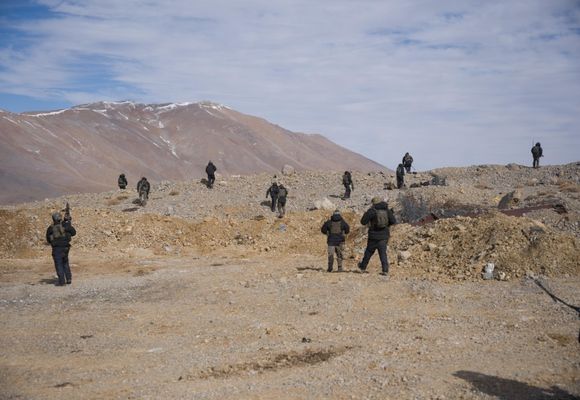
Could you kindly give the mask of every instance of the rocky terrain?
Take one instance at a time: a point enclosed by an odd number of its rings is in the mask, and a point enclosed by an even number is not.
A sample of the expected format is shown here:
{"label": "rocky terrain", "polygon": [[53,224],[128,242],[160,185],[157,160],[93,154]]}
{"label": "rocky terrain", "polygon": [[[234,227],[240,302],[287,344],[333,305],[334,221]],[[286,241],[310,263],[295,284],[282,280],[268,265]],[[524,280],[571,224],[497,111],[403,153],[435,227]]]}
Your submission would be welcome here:
{"label": "rocky terrain", "polygon": [[[267,398],[572,399],[580,396],[580,373],[577,312],[547,296],[536,281],[572,305],[580,305],[580,163],[534,169],[516,165],[487,165],[420,172],[407,176],[405,190],[389,190],[395,177],[387,172],[353,173],[355,188],[349,200],[343,200],[340,173],[301,172],[276,175],[289,188],[288,211],[283,219],[270,212],[265,195],[274,174],[219,176],[211,191],[198,179],[180,182],[154,181],[147,207],[138,206],[134,190],[81,194],[0,208],[0,330],[0,392],[7,398]],[[356,263],[364,250],[367,229],[358,223],[373,196],[385,197],[401,223],[392,227],[389,248],[391,271],[387,279],[378,275],[379,265],[375,255],[366,274],[357,273]],[[71,252],[74,284],[64,288],[53,287],[54,267],[43,238],[52,211],[62,209],[68,200],[72,208],[73,222],[78,231]],[[325,239],[319,227],[337,207],[353,228],[346,242],[346,273],[326,273]],[[494,280],[481,279],[486,263],[495,263]]]}
{"label": "rocky terrain", "polygon": [[298,170],[341,170],[378,171],[387,169],[377,163],[337,145],[319,134],[295,133],[256,117],[243,114],[222,105],[209,102],[169,104],[142,104],[126,102],[100,102],[49,112],[12,113],[0,110],[0,185],[4,189],[0,194],[0,203],[18,203],[52,197],[64,193],[80,193],[105,190],[122,172],[133,182],[144,176],[156,180],[168,179],[176,181],[186,180],[203,172],[209,160],[213,160],[220,172],[226,174],[276,172],[288,163]]}

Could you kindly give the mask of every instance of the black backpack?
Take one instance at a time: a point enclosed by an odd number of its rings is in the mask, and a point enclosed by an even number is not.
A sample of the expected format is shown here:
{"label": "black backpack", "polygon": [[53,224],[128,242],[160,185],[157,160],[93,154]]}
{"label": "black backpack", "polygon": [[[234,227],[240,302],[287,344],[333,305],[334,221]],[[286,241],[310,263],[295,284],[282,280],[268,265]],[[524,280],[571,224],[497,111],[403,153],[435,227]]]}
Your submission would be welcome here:
{"label": "black backpack", "polygon": [[384,229],[388,227],[389,225],[388,211],[387,210],[379,209],[380,210],[376,210],[376,221],[374,225],[375,230],[376,229]]}
{"label": "black backpack", "polygon": [[279,197],[284,198],[287,196],[287,189],[284,187],[279,187],[278,194]]}
{"label": "black backpack", "polygon": [[342,221],[331,221],[330,226],[329,233],[332,234],[342,234]]}

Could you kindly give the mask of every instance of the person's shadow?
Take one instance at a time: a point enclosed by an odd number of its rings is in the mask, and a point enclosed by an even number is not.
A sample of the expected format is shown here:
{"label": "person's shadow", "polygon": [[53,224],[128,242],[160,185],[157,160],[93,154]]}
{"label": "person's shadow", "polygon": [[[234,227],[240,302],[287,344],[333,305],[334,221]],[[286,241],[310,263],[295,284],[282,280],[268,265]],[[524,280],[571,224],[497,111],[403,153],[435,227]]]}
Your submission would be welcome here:
{"label": "person's shadow", "polygon": [[555,386],[548,388],[544,388],[533,386],[517,381],[470,371],[456,371],[453,375],[471,383],[474,388],[480,392],[493,396],[500,400],[541,400],[545,399],[556,400],[579,400],[580,398],[570,393]]}
{"label": "person's shadow", "polygon": [[55,285],[58,283],[58,279],[53,277],[51,278],[44,278],[40,279],[38,283],[41,284]]}

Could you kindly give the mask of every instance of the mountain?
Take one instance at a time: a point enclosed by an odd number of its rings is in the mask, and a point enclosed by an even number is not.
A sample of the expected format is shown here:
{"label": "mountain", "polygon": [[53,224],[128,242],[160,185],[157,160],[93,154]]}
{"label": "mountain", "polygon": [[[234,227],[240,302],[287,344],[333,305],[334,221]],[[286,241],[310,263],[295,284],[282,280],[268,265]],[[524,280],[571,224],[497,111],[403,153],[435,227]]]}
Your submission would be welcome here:
{"label": "mountain", "polygon": [[153,182],[161,180],[190,180],[205,176],[204,169],[209,160],[213,161],[221,174],[247,174],[263,172],[278,172],[286,163],[298,170],[346,170],[369,171],[386,170],[383,166],[337,145],[320,135],[291,132],[260,118],[243,114],[225,106],[209,102],[169,104],[140,104],[126,102],[100,102],[49,112],[12,113],[0,110],[0,184],[3,189],[0,195],[0,204],[35,200],[68,193],[100,191],[115,188],[118,175],[123,171],[128,177],[132,187],[142,175]]}

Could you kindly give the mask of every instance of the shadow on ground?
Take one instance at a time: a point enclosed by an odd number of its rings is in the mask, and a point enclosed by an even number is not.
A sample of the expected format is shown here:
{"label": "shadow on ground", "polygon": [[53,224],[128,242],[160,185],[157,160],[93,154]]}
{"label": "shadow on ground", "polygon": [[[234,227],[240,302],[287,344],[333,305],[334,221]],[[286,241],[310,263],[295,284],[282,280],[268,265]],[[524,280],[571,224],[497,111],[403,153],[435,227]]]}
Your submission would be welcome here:
{"label": "shadow on ground", "polygon": [[512,380],[470,371],[457,371],[453,375],[469,382],[475,390],[495,397],[500,400],[542,400],[546,399],[561,400],[580,400],[580,398],[570,393],[555,386],[548,388],[543,388]]}

